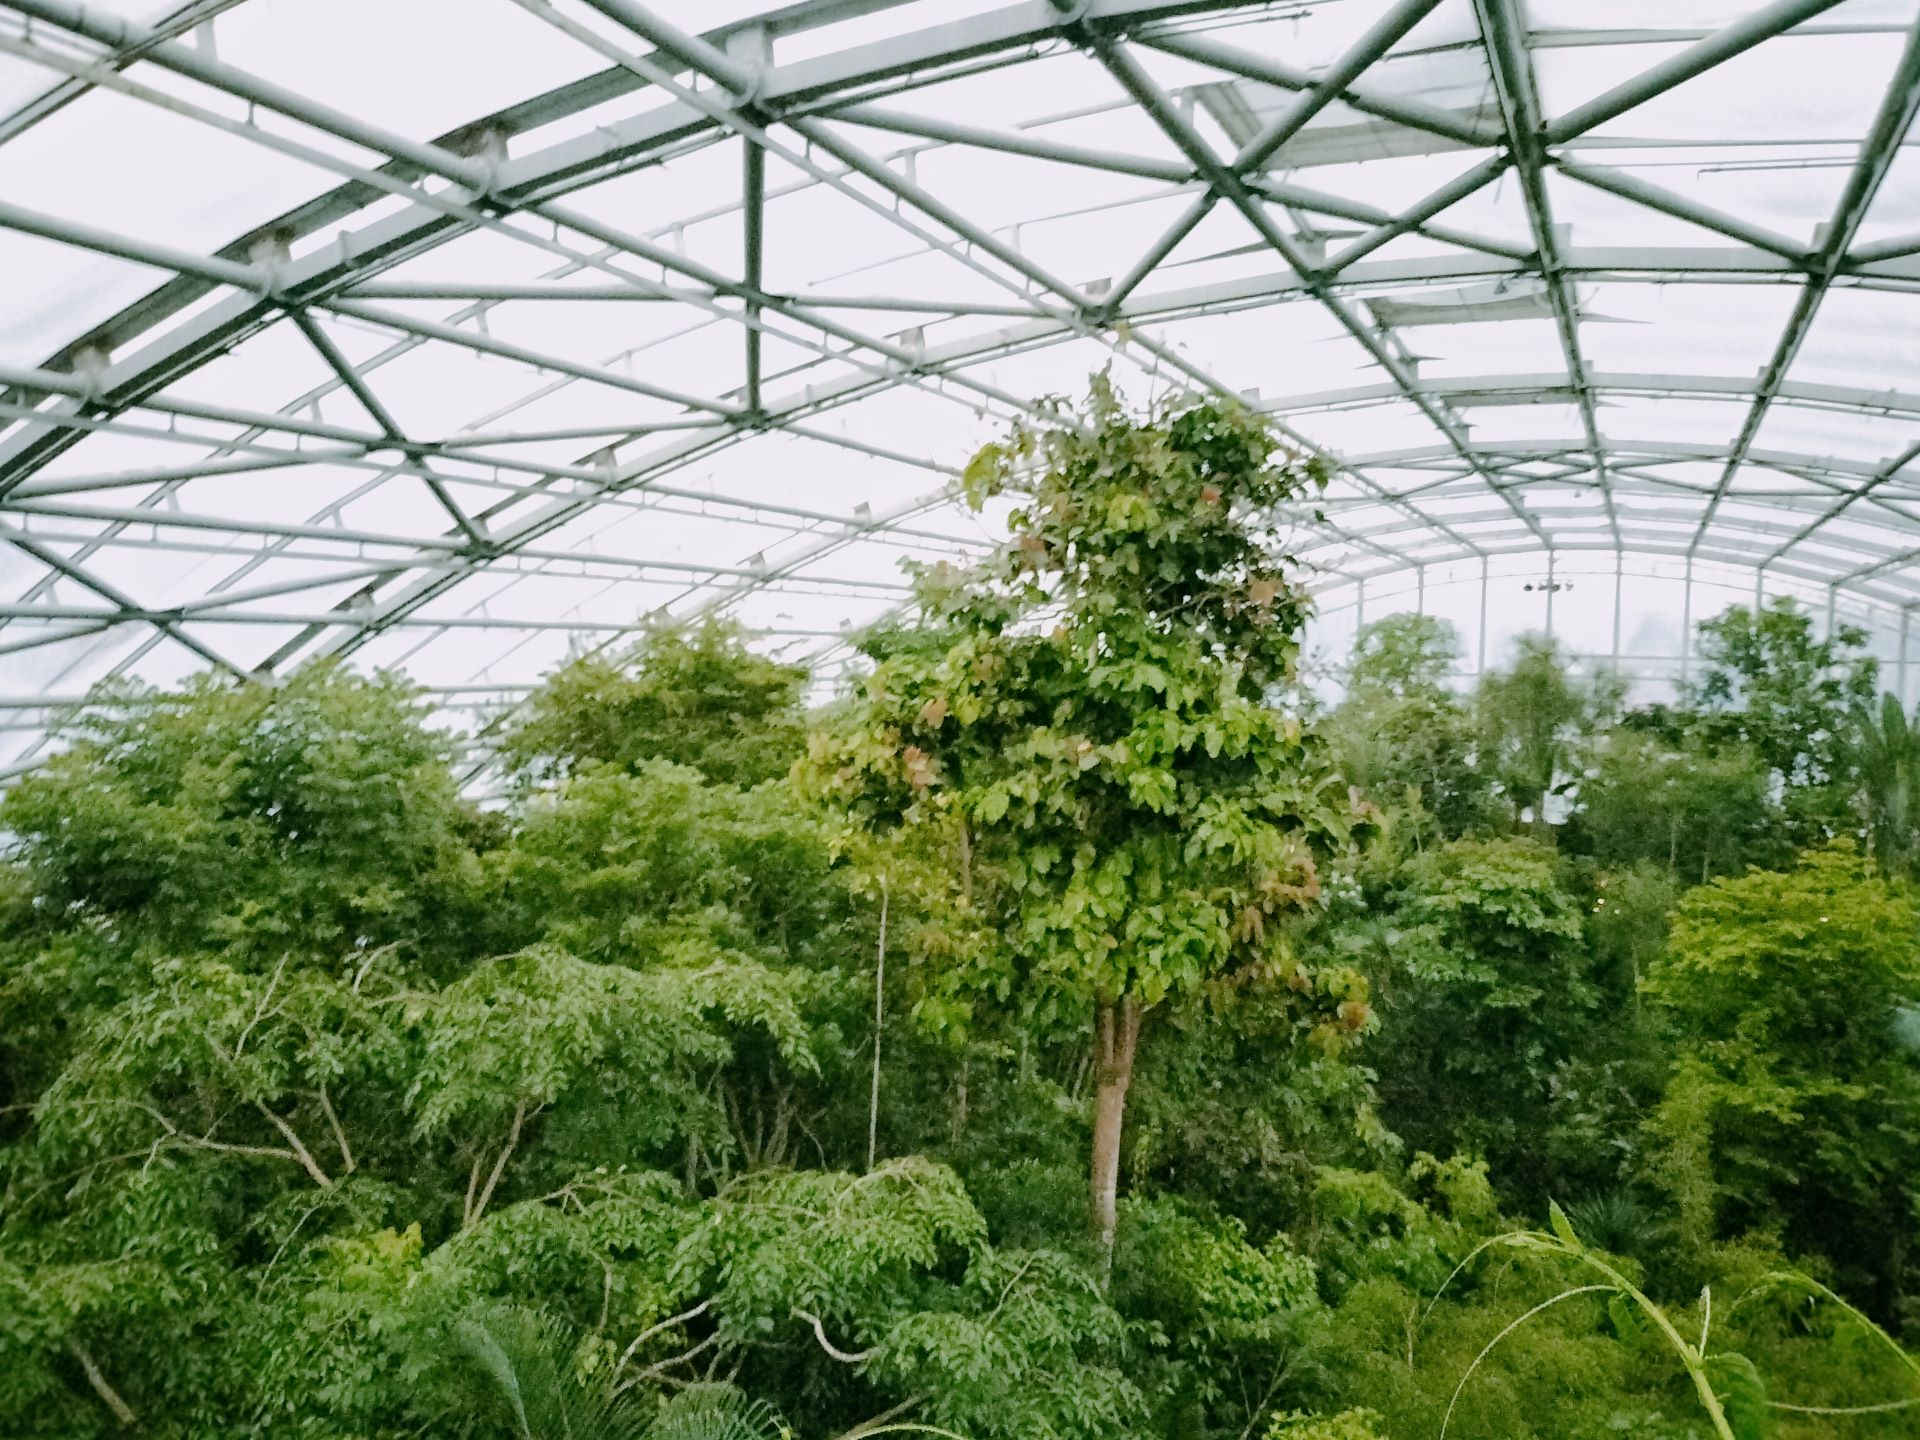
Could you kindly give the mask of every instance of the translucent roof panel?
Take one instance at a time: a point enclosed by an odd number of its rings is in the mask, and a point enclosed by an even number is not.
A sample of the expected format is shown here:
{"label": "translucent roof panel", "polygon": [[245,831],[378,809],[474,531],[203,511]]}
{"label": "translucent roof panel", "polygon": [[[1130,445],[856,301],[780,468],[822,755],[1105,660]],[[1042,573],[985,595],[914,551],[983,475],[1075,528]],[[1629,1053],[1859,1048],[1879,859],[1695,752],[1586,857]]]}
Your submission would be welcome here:
{"label": "translucent roof panel", "polygon": [[966,455],[1011,420],[1105,368],[1136,402],[1179,390],[1240,397],[1334,467],[1323,516],[1291,516],[1297,548],[1324,600],[1323,644],[1408,596],[1456,619],[1483,657],[1530,625],[1668,684],[1687,662],[1684,626],[1734,597],[1789,592],[1905,636],[1920,579],[1920,0],[1354,0],[1292,5],[1230,0],[418,0],[401,7],[364,0],[0,1],[0,770],[34,763],[47,706],[114,674],[165,682],[206,667],[268,677],[330,655],[403,668],[459,706],[511,701],[567,654],[621,643],[652,617],[725,611],[831,674],[854,630],[906,601],[901,561],[974,553],[998,532],[953,494]]}

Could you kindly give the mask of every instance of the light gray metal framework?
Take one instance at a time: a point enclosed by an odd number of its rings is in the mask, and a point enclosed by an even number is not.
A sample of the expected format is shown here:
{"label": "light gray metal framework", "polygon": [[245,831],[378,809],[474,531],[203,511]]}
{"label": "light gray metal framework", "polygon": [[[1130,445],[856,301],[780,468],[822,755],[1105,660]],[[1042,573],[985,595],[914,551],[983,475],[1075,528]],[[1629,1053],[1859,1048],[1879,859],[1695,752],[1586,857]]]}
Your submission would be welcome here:
{"label": "light gray metal framework", "polygon": [[[1549,624],[1568,567],[1611,556],[1612,656],[1621,651],[1626,562],[1680,576],[1691,621],[1696,565],[1730,567],[1898,620],[1901,680],[1920,585],[1920,313],[1920,0],[1628,0],[1603,8],[1556,0],[817,0],[754,10],[616,0],[444,0],[444,25],[500,34],[500,74],[537,50],[557,84],[432,128],[252,18],[247,0],[197,0],[143,23],[68,0],[0,0],[0,694],[14,695],[0,765],[31,762],[42,702],[112,673],[168,677],[199,664],[264,678],[330,655],[409,667],[458,704],[510,700],[567,649],[615,643],[655,614],[722,610],[830,665],[853,627],[905,598],[895,560],[964,552],[990,536],[952,503],[964,447],[1104,364],[1138,397],[1169,386],[1250,398],[1338,478],[1296,535],[1302,560],[1357,621],[1389,590],[1426,598],[1430,573],[1479,567],[1478,663],[1484,662],[1488,577],[1537,569]],[[182,137],[177,172],[155,178],[173,221],[100,203],[83,146],[111,161],[130,116]],[[201,144],[288,175],[293,206],[238,194]],[[423,116],[449,82],[430,46],[410,58]],[[184,216],[246,214],[211,246]],[[311,1],[311,36],[363,6]]]}

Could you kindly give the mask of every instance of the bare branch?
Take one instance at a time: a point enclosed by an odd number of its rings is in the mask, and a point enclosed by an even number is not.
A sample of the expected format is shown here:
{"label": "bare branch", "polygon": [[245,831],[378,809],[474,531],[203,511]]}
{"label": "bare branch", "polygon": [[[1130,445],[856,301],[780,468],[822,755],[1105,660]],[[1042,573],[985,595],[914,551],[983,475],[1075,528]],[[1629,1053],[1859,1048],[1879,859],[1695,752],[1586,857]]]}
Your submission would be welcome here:
{"label": "bare branch", "polygon": [[475,1155],[471,1169],[463,1209],[463,1229],[472,1222],[475,1198],[479,1182],[480,1173],[484,1162],[484,1151],[479,1151]]}
{"label": "bare branch", "polygon": [[286,967],[290,956],[284,952],[257,1004],[254,1012],[234,1044],[232,1058],[238,1060],[252,1032],[265,1015]]}
{"label": "bare branch", "polygon": [[706,1338],[681,1354],[656,1363],[638,1371],[615,1386],[612,1393],[619,1394],[647,1380],[662,1377],[664,1371],[689,1361],[720,1343],[721,1333],[717,1330]]}
{"label": "bare branch", "polygon": [[508,1135],[490,1174],[469,1212],[465,1223],[468,1227],[478,1222],[485,1210],[510,1158],[518,1144],[527,1112],[526,1102],[522,1099],[517,1105]]}
{"label": "bare branch", "polygon": [[820,1318],[796,1307],[792,1312],[794,1316],[810,1324],[821,1347],[833,1358],[843,1363],[852,1364],[864,1363],[878,1353],[878,1346],[857,1352],[844,1351],[833,1344],[828,1337]]}
{"label": "bare branch", "polygon": [[644,1343],[667,1330],[696,1318],[707,1311],[712,1303],[711,1297],[691,1308],[661,1321],[643,1331],[629,1344],[614,1367],[616,1373],[629,1363]]}
{"label": "bare branch", "polygon": [[614,1365],[616,1372],[638,1354],[641,1347],[662,1331],[669,1331],[678,1325],[685,1325],[689,1319],[699,1319],[712,1305],[712,1295],[692,1309],[682,1309],[678,1315],[669,1315],[657,1325],[651,1325],[634,1336],[634,1340]]}
{"label": "bare branch", "polygon": [[301,1164],[301,1155],[292,1149],[218,1141],[207,1135],[196,1135],[183,1130],[161,1111],[150,1103],[129,1100],[120,1102],[146,1113],[165,1132],[149,1153],[149,1161],[168,1143],[215,1152],[285,1160]]}
{"label": "bare branch", "polygon": [[92,1389],[113,1414],[122,1428],[135,1428],[139,1422],[137,1414],[109,1383],[91,1353],[77,1339],[69,1337],[66,1343],[70,1353],[80,1365]]}
{"label": "bare branch", "polygon": [[292,1154],[321,1188],[331,1190],[334,1182],[318,1164],[291,1125],[277,1114],[263,1102],[255,1101],[255,1107],[288,1141]]}
{"label": "bare branch", "polygon": [[369,952],[354,976],[350,986],[350,993],[358,996],[362,984],[378,961],[398,948],[397,944],[391,943],[374,948]]}
{"label": "bare branch", "polygon": [[922,1395],[914,1395],[859,1423],[839,1436],[836,1440],[856,1440],[890,1423],[922,1403],[926,1397]]}
{"label": "bare branch", "polygon": [[352,1173],[357,1167],[343,1127],[331,1102],[327,1089],[323,1083],[317,1092],[317,1098],[334,1135],[342,1157],[344,1173]]}

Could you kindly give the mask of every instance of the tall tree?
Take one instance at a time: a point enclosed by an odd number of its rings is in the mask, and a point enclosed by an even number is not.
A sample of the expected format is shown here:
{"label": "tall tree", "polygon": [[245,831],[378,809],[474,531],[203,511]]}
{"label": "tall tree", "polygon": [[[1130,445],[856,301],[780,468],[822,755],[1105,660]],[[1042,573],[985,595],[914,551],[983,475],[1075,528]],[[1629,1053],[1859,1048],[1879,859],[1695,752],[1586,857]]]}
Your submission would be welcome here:
{"label": "tall tree", "polygon": [[1453,838],[1496,821],[1497,811],[1490,780],[1476,762],[1476,737],[1470,709],[1446,682],[1462,651],[1456,631],[1447,621],[1418,613],[1391,614],[1364,627],[1356,638],[1344,697],[1326,722],[1326,732],[1345,774],[1385,810],[1415,849],[1433,838]]}
{"label": "tall tree", "polygon": [[1920,728],[1910,722],[1897,696],[1887,692],[1877,707],[1861,703],[1854,710],[1854,747],[1873,852],[1885,874],[1912,874],[1920,845]]}
{"label": "tall tree", "polygon": [[1003,941],[939,976],[961,1018],[977,1003],[1012,1000],[1042,1023],[1092,1015],[1096,1086],[1090,1173],[1091,1224],[1104,1253],[1111,1253],[1125,1106],[1144,1015],[1170,997],[1281,971],[1322,1001],[1326,1024],[1358,1028],[1367,1014],[1356,974],[1309,975],[1287,950],[1281,921],[1317,900],[1324,867],[1362,815],[1314,734],[1270,702],[1292,676],[1308,605],[1278,548],[1277,512],[1321,482],[1317,465],[1282,452],[1257,418],[1213,404],[1179,400],[1136,422],[1103,380],[1087,402],[982,450],[965,472],[970,502],[1011,497],[1010,538],[970,570],[935,567],[916,577],[921,616],[913,630],[883,630],[864,642],[872,661],[839,759],[843,783],[912,826],[953,825],[970,858],[988,860],[1006,880],[993,894]]}
{"label": "tall tree", "polygon": [[1583,683],[1572,675],[1557,643],[1547,636],[1531,634],[1520,637],[1514,662],[1508,671],[1486,675],[1477,693],[1484,761],[1512,806],[1514,823],[1528,825],[1537,838],[1550,840],[1554,834],[1553,802],[1573,789],[1577,776],[1580,741],[1617,708],[1620,686],[1610,675]]}
{"label": "tall tree", "polygon": [[1840,624],[1817,636],[1813,618],[1788,597],[1776,597],[1760,610],[1737,605],[1699,626],[1700,675],[1683,689],[1682,698],[1695,730],[1712,742],[1745,744],[1779,780],[1789,818],[1801,843],[1816,842],[1848,827],[1856,776],[1854,712],[1875,700],[1878,663],[1863,652],[1868,634],[1857,626]]}
{"label": "tall tree", "polygon": [[630,770],[649,760],[667,760],[694,767],[719,784],[748,786],[785,774],[804,745],[802,697],[808,676],[804,668],[779,662],[748,649],[737,627],[712,619],[693,629],[663,628],[649,631],[631,656],[587,656],[562,668],[532,697],[524,715],[506,730],[499,747],[510,768],[529,779],[563,778],[592,763]]}
{"label": "tall tree", "polygon": [[1364,692],[1376,689],[1397,695],[1444,684],[1464,652],[1456,627],[1442,618],[1415,612],[1398,612],[1369,623],[1360,629],[1355,639],[1348,677],[1349,691]]}
{"label": "tall tree", "polygon": [[1364,921],[1361,933],[1373,953],[1382,1030],[1370,1063],[1378,1070],[1387,1121],[1410,1145],[1441,1154],[1457,1148],[1489,1157],[1507,1177],[1536,1190],[1543,1177],[1538,1135],[1555,1068],[1577,1052],[1600,997],[1588,973],[1580,900],[1569,885],[1569,866],[1553,849],[1523,836],[1490,840],[1461,840],[1425,852],[1406,865],[1381,917]]}
{"label": "tall tree", "polygon": [[1734,873],[1748,864],[1781,858],[1785,850],[1780,813],[1769,795],[1769,772],[1749,748],[1735,744],[1714,744],[1684,732],[1674,739],[1651,730],[1621,727],[1597,740],[1579,788],[1579,809],[1572,823],[1587,852],[1606,866],[1656,865],[1685,884],[1701,883],[1717,874]]}
{"label": "tall tree", "polygon": [[1758,871],[1696,888],[1678,906],[1668,947],[1646,974],[1642,988],[1675,1030],[1674,1071],[1655,1127],[1666,1144],[1665,1178],[1693,1209],[1696,1230],[1716,1217],[1727,1230],[1783,1226],[1792,1239],[1857,1269],[1849,1279],[1877,1275],[1880,1301],[1891,1311],[1899,1296],[1919,1186],[1912,1161],[1920,1149],[1920,1073],[1910,1031],[1920,996],[1920,913],[1907,890],[1888,885],[1851,848],[1836,846],[1811,852],[1792,871]]}

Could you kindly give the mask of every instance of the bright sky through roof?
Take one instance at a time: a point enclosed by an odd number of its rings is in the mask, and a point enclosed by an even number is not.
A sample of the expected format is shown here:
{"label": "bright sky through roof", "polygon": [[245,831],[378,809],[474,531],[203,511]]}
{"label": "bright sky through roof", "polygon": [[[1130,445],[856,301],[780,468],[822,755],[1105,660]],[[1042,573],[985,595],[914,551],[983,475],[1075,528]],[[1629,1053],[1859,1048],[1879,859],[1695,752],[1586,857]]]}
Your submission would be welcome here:
{"label": "bright sky through roof", "polygon": [[724,609],[831,671],[847,632],[902,602],[901,558],[963,553],[995,533],[949,498],[956,467],[1035,395],[1075,390],[1103,366],[1139,401],[1173,386],[1246,395],[1339,474],[1298,543],[1323,598],[1319,644],[1336,656],[1364,619],[1419,604],[1456,621],[1476,668],[1534,627],[1657,685],[1682,672],[1686,626],[1761,591],[1869,622],[1904,691],[1908,613],[1920,587],[1920,175],[1911,130],[1920,95],[1919,0],[1429,0],[1254,4],[1082,0],[830,0],[784,5],[565,0],[211,0],[175,6],[0,0],[0,769],[33,761],[46,703],[118,673],[163,682],[208,666],[273,674],[326,654],[404,668],[460,705],[509,699],[574,649],[616,643],[648,615]]}

